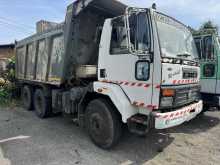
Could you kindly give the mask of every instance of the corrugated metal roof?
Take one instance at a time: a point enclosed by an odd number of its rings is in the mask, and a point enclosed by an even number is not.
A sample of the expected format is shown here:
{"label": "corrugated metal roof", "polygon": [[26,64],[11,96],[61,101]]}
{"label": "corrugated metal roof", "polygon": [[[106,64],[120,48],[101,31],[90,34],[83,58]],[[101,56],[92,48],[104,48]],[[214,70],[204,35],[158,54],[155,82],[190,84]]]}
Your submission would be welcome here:
{"label": "corrugated metal roof", "polygon": [[13,49],[15,46],[15,44],[2,44],[4,45],[0,45],[0,48],[9,48]]}

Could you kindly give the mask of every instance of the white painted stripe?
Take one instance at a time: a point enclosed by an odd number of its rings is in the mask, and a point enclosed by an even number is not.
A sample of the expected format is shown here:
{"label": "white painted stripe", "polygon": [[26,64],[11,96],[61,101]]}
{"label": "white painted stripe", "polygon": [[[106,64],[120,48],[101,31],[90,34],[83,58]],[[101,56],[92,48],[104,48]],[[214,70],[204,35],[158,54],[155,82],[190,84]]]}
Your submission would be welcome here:
{"label": "white painted stripe", "polygon": [[128,160],[124,162],[119,165],[132,165],[134,163],[132,161]]}
{"label": "white painted stripe", "polygon": [[27,139],[31,137],[29,136],[18,136],[16,137],[9,138],[1,140],[0,139],[0,143],[4,143],[10,141],[18,140]]}

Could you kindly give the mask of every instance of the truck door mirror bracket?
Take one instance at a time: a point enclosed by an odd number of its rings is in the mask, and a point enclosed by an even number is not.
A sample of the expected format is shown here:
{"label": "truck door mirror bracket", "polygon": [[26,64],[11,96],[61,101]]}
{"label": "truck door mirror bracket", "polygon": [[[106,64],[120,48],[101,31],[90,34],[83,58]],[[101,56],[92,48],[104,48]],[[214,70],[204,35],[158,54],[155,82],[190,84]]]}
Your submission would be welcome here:
{"label": "truck door mirror bracket", "polygon": [[149,52],[150,63],[153,63],[154,61],[154,52]]}

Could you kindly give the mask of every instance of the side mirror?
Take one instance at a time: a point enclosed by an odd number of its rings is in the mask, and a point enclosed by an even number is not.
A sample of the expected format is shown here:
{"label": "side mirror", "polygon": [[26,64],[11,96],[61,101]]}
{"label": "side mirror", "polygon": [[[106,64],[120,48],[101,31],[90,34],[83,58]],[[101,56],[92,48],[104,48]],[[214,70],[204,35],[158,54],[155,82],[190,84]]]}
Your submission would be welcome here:
{"label": "side mirror", "polygon": [[134,55],[142,56],[144,55],[145,56],[149,54],[150,49],[151,45],[150,36],[150,24],[149,26],[150,21],[147,13],[148,13],[146,9],[134,8],[127,8],[125,18],[125,27],[127,34],[128,38],[127,41],[127,45],[130,53]]}

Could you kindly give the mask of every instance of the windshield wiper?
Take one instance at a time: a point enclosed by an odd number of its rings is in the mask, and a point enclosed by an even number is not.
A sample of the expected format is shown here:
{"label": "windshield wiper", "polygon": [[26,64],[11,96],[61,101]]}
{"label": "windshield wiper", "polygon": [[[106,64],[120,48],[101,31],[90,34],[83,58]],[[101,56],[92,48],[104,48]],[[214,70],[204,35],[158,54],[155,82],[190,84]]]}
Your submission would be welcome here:
{"label": "windshield wiper", "polygon": [[183,53],[181,54],[177,54],[178,57],[187,57],[192,56],[188,53]]}

